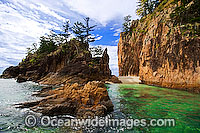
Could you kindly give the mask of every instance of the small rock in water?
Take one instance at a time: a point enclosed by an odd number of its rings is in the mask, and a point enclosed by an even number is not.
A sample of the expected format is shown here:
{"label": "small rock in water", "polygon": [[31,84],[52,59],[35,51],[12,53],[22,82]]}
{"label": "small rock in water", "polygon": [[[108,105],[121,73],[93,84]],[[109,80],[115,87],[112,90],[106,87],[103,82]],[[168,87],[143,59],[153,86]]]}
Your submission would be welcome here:
{"label": "small rock in water", "polygon": [[26,82],[27,80],[21,76],[18,76],[17,81],[19,83]]}

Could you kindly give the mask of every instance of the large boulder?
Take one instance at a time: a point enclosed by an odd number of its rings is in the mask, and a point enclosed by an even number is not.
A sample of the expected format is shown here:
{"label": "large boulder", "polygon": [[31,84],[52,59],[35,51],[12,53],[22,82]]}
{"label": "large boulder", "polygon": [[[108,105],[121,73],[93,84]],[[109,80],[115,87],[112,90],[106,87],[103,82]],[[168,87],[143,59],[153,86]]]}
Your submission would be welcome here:
{"label": "large boulder", "polygon": [[54,90],[45,91],[42,95],[46,95],[47,97],[39,101],[35,102],[30,102],[24,103],[19,106],[21,108],[25,108],[29,107],[34,111],[41,113],[45,115],[60,115],[67,114],[79,117],[87,117],[88,115],[93,116],[104,116],[110,112],[113,111],[113,107],[114,107],[108,95],[107,89],[106,88],[103,82],[94,81],[90,82],[89,82],[83,86],[79,85],[80,84],[75,83],[71,85],[67,84],[63,87],[58,88]]}

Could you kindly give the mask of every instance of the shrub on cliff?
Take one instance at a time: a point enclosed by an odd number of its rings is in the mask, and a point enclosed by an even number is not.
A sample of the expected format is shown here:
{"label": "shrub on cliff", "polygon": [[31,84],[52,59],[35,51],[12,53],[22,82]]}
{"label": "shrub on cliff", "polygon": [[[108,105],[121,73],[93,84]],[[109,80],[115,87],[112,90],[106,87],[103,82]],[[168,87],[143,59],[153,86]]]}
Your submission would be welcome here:
{"label": "shrub on cliff", "polygon": [[125,16],[124,19],[123,27],[121,28],[123,28],[123,32],[126,34],[130,33],[131,35],[130,30],[131,32],[131,16],[129,15],[127,16]]}
{"label": "shrub on cliff", "polygon": [[198,0],[182,0],[181,3],[181,5],[176,7],[176,8],[172,14],[170,15],[173,20],[177,23],[185,24],[187,23],[191,23],[200,22],[200,1]]}
{"label": "shrub on cliff", "polygon": [[148,14],[154,13],[153,12],[156,7],[158,7],[159,3],[159,1],[162,1],[160,0],[139,0],[138,4],[137,8],[138,7],[136,11],[137,15],[143,17],[147,15]]}
{"label": "shrub on cliff", "polygon": [[45,36],[40,37],[40,44],[39,42],[40,46],[38,50],[39,53],[49,53],[55,51],[57,47],[53,39],[49,34],[46,38]]}

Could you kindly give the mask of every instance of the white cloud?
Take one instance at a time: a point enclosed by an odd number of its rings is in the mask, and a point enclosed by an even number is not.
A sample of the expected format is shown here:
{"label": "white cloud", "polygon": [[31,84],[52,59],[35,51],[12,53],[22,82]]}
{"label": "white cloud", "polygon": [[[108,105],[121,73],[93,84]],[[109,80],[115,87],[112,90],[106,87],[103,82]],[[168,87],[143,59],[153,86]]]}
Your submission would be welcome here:
{"label": "white cloud", "polygon": [[44,13],[54,17],[57,19],[63,21],[64,23],[66,19],[63,17],[59,15],[53,11],[51,10],[47,7],[41,4],[35,5],[37,4],[31,4],[30,7],[32,9],[36,9]]}
{"label": "white cloud", "polygon": [[[20,3],[15,0],[11,2],[13,2],[14,3],[5,2],[7,3],[0,2],[0,60],[1,64],[0,67],[3,68],[7,67],[11,65],[17,65],[16,62],[18,62],[23,58],[25,57],[26,49],[28,47],[34,42],[37,42],[40,36],[46,34],[44,33],[48,33],[51,29],[55,28],[59,29],[59,22],[64,21],[64,18],[60,16],[46,7],[40,5],[36,5],[34,10],[30,10],[29,6],[35,6],[31,3],[30,5],[25,2]],[[49,23],[50,18],[55,18],[50,21]]]}
{"label": "white cloud", "polygon": [[116,19],[123,19],[123,17],[129,15],[129,14],[135,18],[136,18],[135,12],[136,8],[136,0],[97,0],[65,0],[65,1],[70,7],[70,9],[78,12],[95,20],[99,22],[105,26],[108,22],[113,20]]}
{"label": "white cloud", "polygon": [[[19,62],[25,55],[27,46],[28,48],[34,42],[38,41],[39,37],[47,33],[52,29],[60,30],[60,26],[64,23],[63,22],[69,19],[71,23],[78,20],[82,20],[83,17],[87,16],[91,18],[91,22],[96,24],[100,24],[104,25],[104,26],[110,22],[114,23],[111,30],[115,31],[114,36],[118,36],[120,32],[120,29],[114,30],[122,24],[117,24],[122,21],[123,17],[129,14],[133,16],[132,18],[136,18],[135,14],[136,4],[136,0],[124,0],[123,2],[120,0],[61,0],[57,1],[53,0],[27,0],[29,1],[21,0],[5,0],[0,2],[0,60],[1,64],[5,64],[0,68],[10,65],[16,65],[16,62]],[[111,61],[111,67],[114,71],[118,71],[116,68],[117,58],[116,54],[117,48],[116,46],[108,46],[108,50],[110,55]],[[102,39],[103,35],[96,35],[96,40]],[[102,26],[98,27],[98,29]]]}
{"label": "white cloud", "polygon": [[119,39],[115,40],[115,43],[118,43],[119,41]]}
{"label": "white cloud", "polygon": [[95,40],[101,40],[103,36],[101,36],[97,34]]}
{"label": "white cloud", "polygon": [[113,27],[115,27],[119,25],[120,24],[114,24]]}
{"label": "white cloud", "polygon": [[119,36],[122,31],[120,27],[119,29],[116,29],[114,34],[112,35],[115,36]]}

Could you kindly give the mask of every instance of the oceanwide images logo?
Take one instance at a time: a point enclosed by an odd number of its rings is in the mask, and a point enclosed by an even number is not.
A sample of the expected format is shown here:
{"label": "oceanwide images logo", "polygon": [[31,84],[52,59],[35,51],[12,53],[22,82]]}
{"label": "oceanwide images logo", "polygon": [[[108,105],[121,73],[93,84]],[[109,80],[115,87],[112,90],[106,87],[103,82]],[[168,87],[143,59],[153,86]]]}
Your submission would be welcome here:
{"label": "oceanwide images logo", "polygon": [[101,117],[97,117],[85,119],[67,118],[54,116],[54,117],[47,116],[43,116],[37,117],[36,115],[32,114],[27,114],[24,120],[26,126],[31,128],[36,126],[51,127],[61,127],[66,126],[64,127],[79,128],[98,127],[108,127],[119,128],[131,129],[134,127],[146,127],[150,126],[155,127],[155,126],[162,127],[162,126],[166,127],[166,126],[170,127],[175,126],[175,119],[116,119],[109,117],[111,116]]}

